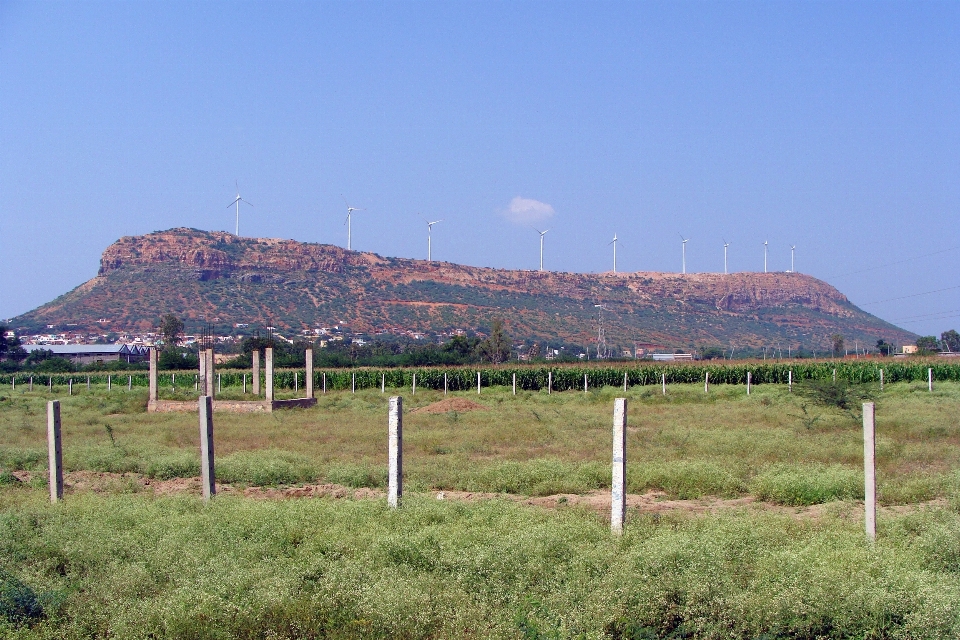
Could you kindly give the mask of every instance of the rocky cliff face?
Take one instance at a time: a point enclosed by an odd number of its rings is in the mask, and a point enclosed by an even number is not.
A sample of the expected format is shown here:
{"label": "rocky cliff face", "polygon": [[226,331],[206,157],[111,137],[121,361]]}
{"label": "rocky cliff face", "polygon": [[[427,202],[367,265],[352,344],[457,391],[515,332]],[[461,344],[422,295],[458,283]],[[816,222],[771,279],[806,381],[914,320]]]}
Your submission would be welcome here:
{"label": "rocky cliff face", "polygon": [[[302,243],[291,240],[241,238],[228,233],[180,229],[121,239],[104,251],[97,278],[17,320],[27,323],[71,322],[82,326],[108,316],[115,327],[151,326],[166,312],[223,323],[266,323],[295,330],[317,325],[344,323],[359,331],[398,330],[434,331],[483,328],[493,316],[506,316],[515,336],[588,341],[595,330],[594,304],[602,303],[610,308],[610,328],[624,339],[668,344],[738,341],[742,344],[763,343],[776,337],[785,343],[822,343],[832,331],[869,338],[905,338],[911,335],[859,310],[832,286],[809,276],[794,273],[672,274],[651,272],[586,274],[493,269],[438,262],[391,258],[324,245]],[[122,304],[112,298],[121,288],[141,291],[136,297],[122,296]]]}

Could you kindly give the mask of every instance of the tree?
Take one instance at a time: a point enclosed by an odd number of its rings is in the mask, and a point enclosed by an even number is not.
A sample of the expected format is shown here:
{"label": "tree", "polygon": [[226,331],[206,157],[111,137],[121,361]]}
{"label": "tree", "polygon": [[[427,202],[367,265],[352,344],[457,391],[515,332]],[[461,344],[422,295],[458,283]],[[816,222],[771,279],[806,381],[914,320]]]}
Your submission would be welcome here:
{"label": "tree", "polygon": [[877,340],[876,347],[879,353],[889,356],[892,352],[894,346],[888,343],[887,343],[882,339]]}
{"label": "tree", "polygon": [[510,341],[503,330],[503,321],[500,319],[494,319],[492,323],[490,336],[479,345],[480,356],[487,359],[493,364],[499,364],[509,360],[511,350]]}
{"label": "tree", "polygon": [[21,345],[19,338],[13,336],[8,338],[6,334],[10,331],[9,327],[0,324],[0,359],[5,359],[22,360],[26,354]]}
{"label": "tree", "polygon": [[722,359],[724,356],[724,350],[718,346],[707,346],[700,349],[700,359],[705,360]]}
{"label": "tree", "polygon": [[952,329],[941,334],[941,343],[945,349],[951,352],[960,352],[960,333]]}
{"label": "tree", "polygon": [[159,329],[162,337],[165,348],[169,349],[181,343],[184,329],[184,322],[174,315],[168,313],[161,318]]}
{"label": "tree", "polygon": [[839,357],[844,355],[844,337],[840,334],[833,334],[831,337],[833,353],[833,357]]}
{"label": "tree", "polygon": [[939,351],[939,343],[935,336],[925,336],[917,339],[916,344],[920,354],[927,355]]}

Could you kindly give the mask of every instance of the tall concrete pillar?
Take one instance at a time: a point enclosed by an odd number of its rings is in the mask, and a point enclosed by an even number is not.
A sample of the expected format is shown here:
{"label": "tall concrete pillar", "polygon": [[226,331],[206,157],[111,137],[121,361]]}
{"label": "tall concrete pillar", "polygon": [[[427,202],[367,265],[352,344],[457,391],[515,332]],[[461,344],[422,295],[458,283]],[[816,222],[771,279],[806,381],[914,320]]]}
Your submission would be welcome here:
{"label": "tall concrete pillar", "polygon": [[252,354],[253,359],[252,370],[252,390],[254,395],[259,397],[260,393],[260,354],[259,349],[255,349]]}
{"label": "tall concrete pillar", "polygon": [[312,348],[307,348],[305,354],[305,366],[306,370],[305,387],[305,398],[314,398],[314,393],[313,350]]}
{"label": "tall concrete pillar", "polygon": [[156,402],[158,398],[157,362],[157,347],[149,347],[149,402]]}
{"label": "tall concrete pillar", "polygon": [[213,412],[213,400],[211,396],[200,396],[199,401],[199,423],[200,429],[201,451],[202,493],[204,501],[209,501],[216,493],[214,457]]}
{"label": "tall concrete pillar", "polygon": [[389,399],[388,438],[388,506],[397,509],[402,493],[402,397],[396,396]]}
{"label": "tall concrete pillar", "polygon": [[272,346],[265,349],[265,398],[268,402],[272,402],[274,398],[274,355]]}
{"label": "tall concrete pillar", "polygon": [[205,351],[201,349],[198,353],[199,372],[198,385],[198,389],[202,395],[208,395],[208,390],[206,386],[206,368],[207,363],[206,358]]}
{"label": "tall concrete pillar", "polygon": [[611,497],[611,531],[616,535],[622,534],[625,519],[626,473],[627,398],[616,398],[614,407],[613,426],[612,486]]}
{"label": "tall concrete pillar", "polygon": [[49,476],[50,500],[54,503],[63,498],[63,476],[61,430],[60,401],[48,401],[47,424],[48,442]]}
{"label": "tall concrete pillar", "polygon": [[214,352],[212,348],[206,350],[205,354],[206,366],[205,364],[206,382],[206,394],[213,398],[216,396],[215,378]]}

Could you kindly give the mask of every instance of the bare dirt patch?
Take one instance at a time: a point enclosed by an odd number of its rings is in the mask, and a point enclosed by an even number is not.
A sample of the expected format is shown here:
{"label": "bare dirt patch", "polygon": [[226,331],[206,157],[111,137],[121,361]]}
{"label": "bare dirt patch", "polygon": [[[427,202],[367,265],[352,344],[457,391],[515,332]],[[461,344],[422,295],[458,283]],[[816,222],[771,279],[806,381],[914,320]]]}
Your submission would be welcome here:
{"label": "bare dirt patch", "polygon": [[[758,501],[752,496],[728,499],[712,497],[690,500],[671,500],[664,492],[652,491],[644,494],[627,494],[626,499],[628,513],[652,515],[673,513],[682,514],[708,514],[730,509],[747,509],[785,514],[804,519],[817,519],[829,514],[845,519],[860,520],[863,516],[862,503],[840,502],[799,507],[793,507]],[[117,473],[77,471],[65,473],[64,482],[66,493],[90,491],[97,493],[113,493],[150,492],[158,496],[201,493],[201,477],[162,480],[147,478],[135,473]],[[470,502],[499,499],[537,507],[555,509],[578,507],[605,514],[610,512],[610,492],[601,490],[582,494],[561,494],[534,497],[512,494],[443,490],[426,493],[439,500]],[[284,487],[237,486],[217,483],[217,493],[224,495],[238,495],[254,499],[275,500],[306,498],[325,498],[363,500],[385,498],[385,490],[369,488],[353,488],[338,484],[326,483]],[[942,507],[947,503],[942,498],[920,503],[878,507],[878,512],[895,514],[909,513],[925,507]],[[18,471],[12,474],[23,483],[28,483],[36,472]]]}
{"label": "bare dirt patch", "polygon": [[457,397],[452,397],[412,410],[411,413],[441,414],[455,411],[460,413],[474,411],[480,411],[487,410],[490,408],[465,398]]}

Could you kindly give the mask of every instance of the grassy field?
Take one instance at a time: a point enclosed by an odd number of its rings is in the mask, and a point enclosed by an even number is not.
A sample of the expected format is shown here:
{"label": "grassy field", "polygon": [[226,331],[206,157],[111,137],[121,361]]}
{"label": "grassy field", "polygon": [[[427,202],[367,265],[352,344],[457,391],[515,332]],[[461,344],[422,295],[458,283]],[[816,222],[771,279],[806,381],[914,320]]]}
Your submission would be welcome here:
{"label": "grassy field", "polygon": [[[877,462],[881,512],[877,545],[865,542],[856,499],[862,498],[862,431],[856,412],[821,406],[778,385],[758,385],[748,398],[742,386],[672,385],[664,397],[657,386],[629,389],[628,488],[633,494],[659,490],[667,499],[756,496],[759,502],[710,514],[629,512],[624,538],[611,539],[602,513],[579,507],[539,508],[504,500],[436,501],[435,491],[456,490],[541,496],[609,488],[612,398],[625,394],[617,388],[551,394],[495,388],[455,396],[483,404],[484,410],[434,414],[415,410],[444,399],[441,391],[404,389],[405,503],[394,513],[378,499],[259,500],[223,495],[206,506],[192,493],[157,497],[139,482],[118,482],[106,491],[68,490],[64,503],[51,507],[46,499],[45,390],[0,390],[0,613],[0,637],[237,638],[281,637],[954,638],[960,629],[960,383],[942,382],[929,394],[924,383],[891,383],[877,396]],[[382,487],[386,478],[386,390],[321,395],[317,408],[262,415],[216,414],[217,480],[242,487],[331,482],[353,487]],[[160,480],[199,474],[199,431],[195,414],[147,414],[145,389],[80,387],[62,401],[64,460],[68,471],[131,472]],[[799,508],[823,504],[814,516]],[[240,397],[238,389],[226,389],[222,397]],[[31,610],[45,615],[27,624]]]}

